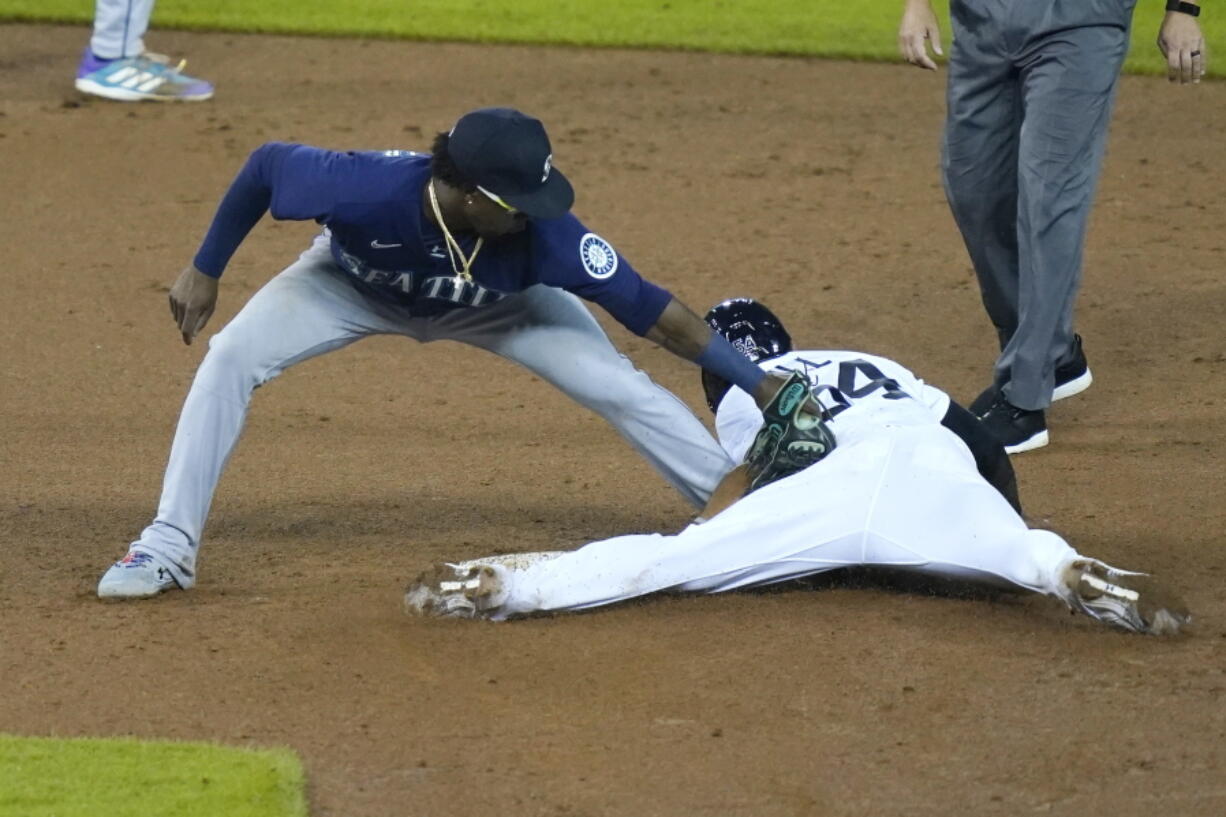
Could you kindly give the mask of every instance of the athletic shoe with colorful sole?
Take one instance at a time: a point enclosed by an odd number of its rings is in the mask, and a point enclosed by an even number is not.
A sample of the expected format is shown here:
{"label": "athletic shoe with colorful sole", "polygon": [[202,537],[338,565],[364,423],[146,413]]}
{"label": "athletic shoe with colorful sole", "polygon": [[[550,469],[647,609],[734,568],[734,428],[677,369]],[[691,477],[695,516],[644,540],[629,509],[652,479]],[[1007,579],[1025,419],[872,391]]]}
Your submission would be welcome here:
{"label": "athletic shoe with colorful sole", "polygon": [[106,60],[97,57],[87,48],[76,73],[75,87],[80,92],[117,101],[205,101],[213,96],[214,88],[209,82],[184,74],[185,60],[173,65],[169,58],[162,55],[146,53],[136,57]]}

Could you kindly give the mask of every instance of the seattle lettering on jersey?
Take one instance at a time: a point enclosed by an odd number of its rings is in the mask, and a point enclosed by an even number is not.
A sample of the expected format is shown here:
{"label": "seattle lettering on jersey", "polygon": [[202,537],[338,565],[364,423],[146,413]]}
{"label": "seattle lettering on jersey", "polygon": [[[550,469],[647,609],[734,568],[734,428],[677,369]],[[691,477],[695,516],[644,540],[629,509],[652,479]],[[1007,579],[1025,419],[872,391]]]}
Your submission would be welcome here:
{"label": "seattle lettering on jersey", "polygon": [[463,307],[478,307],[494,303],[506,296],[502,293],[496,292],[451,274],[435,275],[416,273],[411,270],[383,270],[372,267],[360,258],[341,250],[337,255],[342,269],[366,286],[395,291],[405,296],[410,302],[420,298],[432,299]]}

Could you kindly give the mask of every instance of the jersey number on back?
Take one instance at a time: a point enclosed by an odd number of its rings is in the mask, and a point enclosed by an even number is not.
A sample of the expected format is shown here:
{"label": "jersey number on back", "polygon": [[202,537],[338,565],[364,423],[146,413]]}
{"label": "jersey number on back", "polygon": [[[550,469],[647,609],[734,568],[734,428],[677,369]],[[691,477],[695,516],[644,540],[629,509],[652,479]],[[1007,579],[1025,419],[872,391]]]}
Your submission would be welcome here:
{"label": "jersey number on back", "polygon": [[[883,399],[906,399],[911,397],[901,387],[896,380],[887,377],[871,362],[861,359],[839,362],[837,378],[837,385],[817,384],[813,393],[826,405],[831,419],[851,406],[851,401],[866,397],[880,390],[884,390]],[[831,361],[818,363],[797,357],[797,362],[803,365],[807,377],[809,371],[829,365]],[[863,375],[865,379],[860,387],[855,387],[859,375]]]}

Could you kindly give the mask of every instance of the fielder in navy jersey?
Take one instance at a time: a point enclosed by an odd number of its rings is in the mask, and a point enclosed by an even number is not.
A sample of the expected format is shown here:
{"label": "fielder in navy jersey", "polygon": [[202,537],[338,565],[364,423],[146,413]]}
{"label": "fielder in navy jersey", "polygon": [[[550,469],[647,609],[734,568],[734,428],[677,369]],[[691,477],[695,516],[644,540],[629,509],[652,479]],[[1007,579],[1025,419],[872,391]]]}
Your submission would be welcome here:
{"label": "fielder in navy jersey", "polygon": [[255,150],[226,193],[192,265],[183,271],[169,291],[170,309],[185,343],[190,344],[215,311],[219,278],[237,247],[266,211],[276,219],[315,220],[325,228],[303,255],[258,291],[227,326],[213,337],[181,411],[155,519],[98,583],[100,598],[137,598],[194,586],[202,532],[216,485],[242,428],[252,391],[290,366],[373,334],[400,334],[422,342],[450,339],[481,347],[524,366],[606,420],[691,502],[702,505],[732,463],[692,411],[620,355],[580,299],[596,302],[630,330],[716,373],[766,403],[784,380],[753,365],[666,290],[642,278],[611,244],[568,213],[575,197],[569,181],[553,167],[550,143],[541,122],[512,109],[490,108],[469,112],[447,133],[438,134],[431,155],[407,151],[343,152],[272,142]]}

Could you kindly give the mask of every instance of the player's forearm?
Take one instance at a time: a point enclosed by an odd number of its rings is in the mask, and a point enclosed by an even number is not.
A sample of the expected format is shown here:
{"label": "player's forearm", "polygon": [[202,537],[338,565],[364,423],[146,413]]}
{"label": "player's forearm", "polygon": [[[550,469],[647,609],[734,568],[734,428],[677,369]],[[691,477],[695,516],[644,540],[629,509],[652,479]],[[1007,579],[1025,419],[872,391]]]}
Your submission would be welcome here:
{"label": "player's forearm", "polygon": [[733,348],[722,336],[715,332],[699,317],[674,297],[664,309],[655,323],[646,333],[646,337],[677,355],[698,365],[755,396],[765,378],[765,373]]}
{"label": "player's forearm", "polygon": [[740,465],[727,473],[716,488],[707,504],[700,513],[696,521],[707,521],[723,511],[733,504],[745,494],[749,485],[748,471],[746,465]]}
{"label": "player's forearm", "polygon": [[251,230],[269,208],[272,197],[272,183],[274,164],[279,160],[281,151],[288,147],[271,142],[253,152],[221,201],[207,234],[194,259],[195,268],[206,275],[219,278],[235,251]]}

